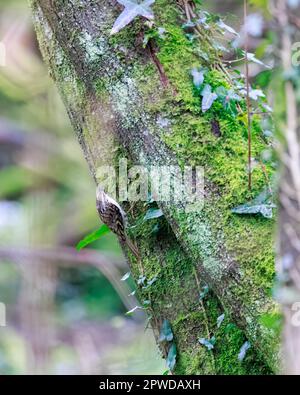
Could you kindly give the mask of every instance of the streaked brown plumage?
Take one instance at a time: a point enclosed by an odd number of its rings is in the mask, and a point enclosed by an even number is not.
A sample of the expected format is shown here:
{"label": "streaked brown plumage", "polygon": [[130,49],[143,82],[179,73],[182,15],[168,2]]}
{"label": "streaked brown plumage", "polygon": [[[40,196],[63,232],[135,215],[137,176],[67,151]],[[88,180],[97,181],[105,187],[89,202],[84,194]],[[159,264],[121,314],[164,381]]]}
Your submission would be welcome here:
{"label": "streaked brown plumage", "polygon": [[113,232],[118,236],[119,240],[122,245],[126,244],[137,258],[139,258],[139,254],[137,248],[127,236],[126,233],[126,217],[125,213],[117,202],[105,193],[101,186],[98,186],[96,193],[96,205],[99,216],[103,223],[107,225],[111,230]]}

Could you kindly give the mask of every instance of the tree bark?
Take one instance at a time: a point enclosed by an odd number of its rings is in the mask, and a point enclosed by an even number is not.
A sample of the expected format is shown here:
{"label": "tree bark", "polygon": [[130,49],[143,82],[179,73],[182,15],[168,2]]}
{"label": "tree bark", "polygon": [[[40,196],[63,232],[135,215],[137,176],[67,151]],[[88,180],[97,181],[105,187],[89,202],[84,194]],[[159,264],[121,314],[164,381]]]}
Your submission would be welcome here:
{"label": "tree bark", "polygon": [[[284,97],[283,106],[280,102],[283,109],[282,118],[278,124],[281,135],[282,144],[280,148],[280,156],[282,161],[281,178],[279,194],[280,205],[279,226],[279,246],[278,255],[279,287],[278,298],[283,307],[284,319],[283,341],[284,359],[283,371],[288,374],[300,375],[300,318],[299,314],[300,304],[300,139],[299,116],[299,99],[297,99],[297,88],[294,81],[281,75],[280,80]],[[291,73],[299,63],[298,45],[299,41],[298,29],[292,27],[294,21],[299,21],[299,7],[290,11],[287,0],[276,0],[272,6],[274,17],[278,24],[278,29],[281,40],[280,51],[280,62],[284,73]],[[297,47],[292,48],[295,42]],[[296,63],[292,62],[293,58]]]}
{"label": "tree bark", "polygon": [[[180,1],[157,0],[154,7],[156,25],[166,28],[165,38],[151,38],[151,45],[142,46],[146,22],[139,18],[115,36],[110,36],[111,27],[123,8],[114,0],[106,0],[78,2],[69,1],[32,0],[34,22],[42,54],[61,93],[68,113],[95,181],[101,181],[98,169],[102,166],[114,165],[124,156],[132,163],[141,165],[149,169],[153,166],[199,165],[205,168],[205,202],[203,210],[187,212],[185,205],[174,202],[158,202],[165,217],[156,220],[160,231],[153,232],[154,221],[143,221],[146,209],[144,204],[125,205],[132,225],[136,225],[135,239],[141,254],[141,263],[129,255],[132,272],[138,286],[138,293],[141,303],[146,302],[154,332],[157,339],[164,319],[170,320],[177,349],[177,362],[173,372],[185,374],[273,373],[278,367],[278,334],[263,323],[263,317],[277,313],[277,307],[270,296],[274,272],[273,221],[257,217],[239,217],[231,213],[231,208],[254,196],[247,190],[247,143],[245,126],[237,119],[225,118],[219,113],[210,119],[201,112],[200,99],[194,92],[190,72],[193,67],[202,65],[208,68],[218,80],[226,81],[226,73],[217,66],[217,61],[212,58],[215,51],[210,40],[201,37],[197,46],[189,41],[181,26],[184,21]],[[253,195],[264,185],[264,172],[257,171],[253,178]],[[238,355],[241,347],[248,338],[252,346],[243,362],[239,362]],[[214,335],[216,342],[212,351],[199,343],[199,338],[211,339]],[[258,153],[265,149],[259,138],[254,136],[253,148]],[[212,125],[213,121],[220,125],[220,135],[214,135]],[[139,280],[142,276],[154,283],[145,287]],[[160,343],[163,354],[167,355],[170,344]],[[218,328],[217,320],[224,312],[226,318]],[[206,284],[209,288],[208,294],[199,298]]]}

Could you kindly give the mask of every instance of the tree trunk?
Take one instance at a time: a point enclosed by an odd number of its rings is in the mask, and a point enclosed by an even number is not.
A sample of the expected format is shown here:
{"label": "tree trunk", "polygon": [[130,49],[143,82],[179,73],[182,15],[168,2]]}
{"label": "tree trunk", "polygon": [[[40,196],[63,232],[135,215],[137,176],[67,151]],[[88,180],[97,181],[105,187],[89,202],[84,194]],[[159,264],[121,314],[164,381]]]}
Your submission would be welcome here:
{"label": "tree trunk", "polygon": [[[279,105],[283,108],[282,116],[278,123],[278,129],[282,132],[281,139],[282,143],[280,153],[282,164],[282,170],[279,194],[280,205],[279,220],[279,253],[278,257],[279,285],[278,299],[283,306],[284,320],[283,340],[284,360],[284,373],[300,375],[300,369],[300,241],[300,139],[299,116],[299,99],[297,95],[297,86],[292,78],[286,78],[286,75],[291,74],[299,64],[299,36],[298,29],[292,26],[299,18],[300,8],[290,10],[286,0],[276,0],[272,6],[274,17],[277,22],[281,40],[280,50],[282,70],[285,74],[280,75],[280,82],[284,100],[280,99]],[[290,25],[290,30],[286,27]]]}
{"label": "tree trunk", "polygon": [[[147,210],[144,203],[125,204],[131,225],[135,225],[133,234],[141,255],[141,262],[128,255],[134,278],[138,284],[138,296],[150,314],[152,327],[157,338],[165,318],[171,323],[177,350],[175,373],[188,374],[272,373],[276,371],[278,362],[278,335],[274,329],[265,327],[265,318],[277,313],[277,307],[270,296],[274,272],[273,221],[257,216],[239,216],[232,214],[231,209],[257,195],[265,183],[264,172],[257,168],[253,173],[253,191],[249,193],[247,182],[247,129],[244,122],[221,111],[213,113],[202,113],[200,96],[195,93],[190,75],[192,67],[208,67],[210,78],[228,85],[226,74],[215,54],[209,31],[205,31],[197,44],[189,40],[181,26],[185,21],[180,1],[156,0],[154,7],[156,25],[166,30],[162,38],[152,32],[149,44],[143,45],[145,22],[141,17],[115,35],[110,37],[110,29],[123,8],[114,0],[76,2],[69,0],[32,0],[32,7],[35,26],[42,54],[59,89],[94,179],[98,183],[101,177],[100,166],[115,166],[120,158],[127,158],[130,164],[138,164],[148,169],[152,166],[175,166],[192,165],[203,166],[205,171],[205,201],[203,210],[188,212],[183,202],[157,202],[165,217],[146,221],[142,220]],[[253,151],[259,155],[265,148],[258,134],[253,134]],[[251,347],[242,363],[238,359],[239,350],[248,338]],[[212,339],[216,340],[212,351],[199,342],[199,338]],[[166,357],[171,343],[161,342],[161,350]],[[217,319],[224,313],[226,317],[218,328]]]}

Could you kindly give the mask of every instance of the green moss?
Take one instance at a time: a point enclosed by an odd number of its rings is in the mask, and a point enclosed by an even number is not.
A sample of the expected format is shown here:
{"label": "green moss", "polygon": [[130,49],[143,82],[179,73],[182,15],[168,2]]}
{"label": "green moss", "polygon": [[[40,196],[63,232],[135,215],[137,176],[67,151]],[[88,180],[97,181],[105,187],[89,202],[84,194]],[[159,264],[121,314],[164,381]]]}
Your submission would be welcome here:
{"label": "green moss", "polygon": [[[248,146],[246,120],[246,115],[241,113],[237,116],[232,116],[225,111],[221,103],[215,102],[210,110],[203,114],[201,110],[201,99],[199,93],[195,91],[191,79],[190,72],[193,67],[202,65],[196,50],[197,44],[191,42],[187,39],[183,30],[178,24],[170,24],[166,22],[164,26],[167,32],[165,39],[159,41],[159,51],[158,56],[176,94],[168,93],[163,108],[172,121],[172,132],[163,132],[162,137],[169,147],[176,153],[180,164],[201,165],[205,167],[205,178],[217,186],[219,193],[219,198],[213,202],[214,208],[205,207],[205,215],[209,215],[209,221],[212,225],[212,232],[225,229],[225,237],[224,241],[228,251],[234,255],[245,273],[249,274],[258,287],[268,292],[272,286],[272,282],[274,274],[274,257],[272,233],[273,229],[272,222],[261,217],[239,217],[231,213],[231,209],[255,197],[266,185],[265,173],[259,165],[252,172],[252,191],[248,190],[247,162]],[[259,159],[266,146],[261,135],[261,129],[257,115],[252,121],[252,156]],[[205,76],[205,82],[210,84],[214,88],[222,85],[228,88],[229,84],[225,75],[213,66]],[[217,121],[220,127],[221,137],[217,137],[212,133],[211,120]],[[266,169],[269,179],[272,174],[272,169],[267,164]],[[160,22],[169,21],[163,15]],[[240,106],[245,109],[245,104],[241,102]],[[165,2],[160,1],[161,5]]]}
{"label": "green moss", "polygon": [[[183,253],[164,219],[147,221],[139,228],[135,230],[135,234],[144,246],[142,262],[143,266],[143,273],[148,280],[156,276],[157,280],[149,287],[143,288],[138,286],[138,293],[140,301],[147,300],[151,302],[151,311],[160,311],[161,316],[156,318],[160,323],[165,317],[170,321],[175,338],[178,352],[175,374],[272,374],[271,370],[265,365],[263,357],[257,352],[255,345],[251,347],[243,361],[238,361],[238,355],[243,344],[247,340],[242,330],[230,322],[229,313],[225,312],[225,320],[218,329],[217,319],[225,311],[215,296],[211,291],[205,298],[203,304],[197,300],[199,296],[195,295],[195,281],[194,265]],[[207,338],[212,336],[216,337],[216,343],[213,351],[209,351],[199,343],[199,338]],[[162,245],[167,248],[167,253],[161,262],[157,253]],[[141,273],[135,269],[134,275],[137,279]],[[200,282],[199,293],[205,283]],[[152,232],[159,227],[160,233]],[[187,289],[191,289],[191,293],[187,293]],[[170,294],[170,286],[173,290]]]}
{"label": "green moss", "polygon": [[[194,336],[194,343],[193,347],[188,347],[180,348],[185,351],[180,353],[176,367],[176,374],[219,374],[240,375],[251,374],[255,375],[268,374],[272,374],[272,371],[265,365],[263,357],[258,353],[253,345],[248,350],[244,359],[239,361],[238,356],[242,346],[247,340],[244,334],[235,324],[231,323],[225,313],[225,318],[219,328],[217,322],[218,317],[224,312],[220,306],[216,298],[210,293],[204,301],[205,313],[201,312],[193,312],[184,316],[179,316],[177,320],[173,323],[175,333],[179,333],[180,339],[184,338],[183,334],[188,336]],[[213,335],[216,340],[213,350],[207,350],[206,347],[199,343],[199,338],[203,337],[208,338],[205,326],[201,325],[206,319],[210,334],[210,339]],[[192,327],[194,331],[193,335],[189,333],[184,333],[185,329]]]}
{"label": "green moss", "polygon": [[[273,221],[257,216],[239,216],[232,214],[232,208],[256,197],[266,185],[266,176],[264,170],[259,165],[254,168],[252,175],[252,191],[248,190],[247,158],[248,153],[247,124],[246,113],[240,113],[236,116],[228,114],[224,109],[222,104],[216,101],[210,110],[203,114],[201,110],[201,97],[193,86],[190,72],[193,67],[208,66],[197,55],[197,44],[188,40],[178,22],[178,16],[171,8],[172,18],[166,17],[163,12],[158,21],[166,30],[165,38],[157,41],[159,50],[157,55],[170,82],[170,87],[165,93],[164,99],[150,106],[149,110],[153,112],[162,111],[171,121],[171,130],[161,132],[161,137],[177,156],[180,165],[188,164],[205,166],[205,179],[216,188],[215,197],[209,197],[203,212],[195,215],[202,218],[203,229],[192,230],[195,217],[186,215],[175,217],[180,225],[179,233],[189,232],[197,234],[196,249],[200,247],[204,266],[209,264],[211,272],[215,261],[221,258],[217,256],[218,242],[238,264],[240,272],[247,281],[253,285],[253,295],[247,295],[247,287],[243,295],[243,301],[249,299],[249,306],[263,294],[269,296],[273,284],[274,272]],[[270,372],[264,365],[263,360],[251,349],[242,363],[238,362],[237,356],[240,348],[246,339],[242,331],[236,327],[226,333],[220,329],[217,335],[216,362],[218,372],[242,374],[258,374]],[[197,349],[198,344],[180,355],[176,372],[201,372],[201,363]],[[255,116],[252,123],[252,157],[259,159],[266,146],[263,140],[259,117]],[[213,88],[220,86],[230,87],[228,80],[224,74],[213,66],[207,72],[205,82],[210,84]],[[160,273],[160,280],[156,285],[174,283],[174,276],[179,273],[181,266],[175,268],[173,256]],[[190,326],[193,317],[188,314],[176,317],[174,324],[180,340],[185,338],[183,322],[188,320],[186,327]],[[211,123],[213,120],[219,122],[221,137],[213,135]],[[180,281],[183,277],[179,276],[176,281],[176,294],[184,297],[180,292]],[[158,5],[164,10],[164,6],[169,13],[171,7],[161,0]],[[266,173],[270,179],[273,169],[266,164]],[[147,93],[147,82],[142,81],[142,90]],[[270,337],[270,343],[274,342],[274,350],[276,350],[276,340]],[[245,112],[245,103],[241,102],[240,106]],[[168,292],[162,288],[156,292]],[[194,321],[199,323],[200,317]],[[211,60],[214,54],[209,54]],[[190,267],[185,273],[189,274]],[[195,256],[199,256],[198,249]],[[173,278],[169,277],[170,272]]]}
{"label": "green moss", "polygon": [[275,274],[275,269],[274,265],[275,257],[275,253],[273,245],[273,240],[274,224],[272,220],[268,222],[263,218],[237,216],[231,215],[225,230],[228,251],[234,256],[238,262],[244,263],[243,268],[244,273],[247,278],[251,278],[255,285],[255,289],[259,292],[263,292],[270,294],[272,287]]}

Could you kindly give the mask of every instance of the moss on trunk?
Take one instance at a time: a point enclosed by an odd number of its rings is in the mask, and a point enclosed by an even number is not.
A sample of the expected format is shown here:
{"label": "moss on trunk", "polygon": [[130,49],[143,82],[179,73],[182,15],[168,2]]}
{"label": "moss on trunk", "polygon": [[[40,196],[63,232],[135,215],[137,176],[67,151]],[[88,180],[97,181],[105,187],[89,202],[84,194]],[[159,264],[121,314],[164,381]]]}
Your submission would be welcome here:
{"label": "moss on trunk", "polygon": [[[157,23],[167,30],[163,38],[155,37],[154,51],[143,47],[144,23],[139,19],[115,36],[109,35],[112,24],[121,9],[114,1],[105,0],[84,2],[32,0],[34,20],[42,54],[61,93],[71,120],[94,178],[98,181],[97,169],[102,165],[116,164],[119,158],[126,156],[131,163],[138,163],[149,168],[153,165],[200,165],[205,167],[205,206],[201,212],[187,213],[184,206],[172,203],[160,203],[165,218],[152,221],[142,221],[146,208],[142,203],[130,207],[130,223],[137,226],[133,232],[142,256],[142,265],[129,256],[134,277],[139,284],[138,291],[141,302],[145,301],[157,339],[164,318],[171,322],[177,348],[177,362],[174,373],[189,374],[261,374],[275,372],[278,360],[278,334],[263,325],[261,319],[265,314],[276,314],[277,308],[270,296],[274,273],[273,222],[259,217],[239,217],[231,213],[231,209],[258,194],[265,182],[264,174],[258,167],[253,174],[253,189],[250,194],[247,188],[247,133],[244,113],[236,117],[227,115],[217,103],[212,110],[202,114],[199,95],[195,94],[190,75],[191,68],[203,65],[209,69],[207,76],[209,83],[228,86],[226,76],[217,66],[216,52],[205,38],[198,43],[189,41],[181,28],[182,18],[177,1],[157,0],[154,6]],[[260,137],[259,121],[253,120],[253,151],[258,155],[266,148]],[[238,352],[247,338],[253,344],[243,362],[238,362]],[[209,338],[216,337],[214,349],[210,351],[198,342],[199,338]],[[212,131],[212,121],[217,121],[220,126],[220,135],[216,136]],[[210,290],[203,300],[198,297],[207,283]],[[221,326],[217,326],[217,318],[225,312],[225,318]],[[162,354],[167,355],[168,345],[161,344]],[[159,225],[159,231],[153,232],[154,224]],[[207,53],[205,61],[198,53]],[[137,280],[142,276],[147,279],[142,282]]]}

